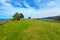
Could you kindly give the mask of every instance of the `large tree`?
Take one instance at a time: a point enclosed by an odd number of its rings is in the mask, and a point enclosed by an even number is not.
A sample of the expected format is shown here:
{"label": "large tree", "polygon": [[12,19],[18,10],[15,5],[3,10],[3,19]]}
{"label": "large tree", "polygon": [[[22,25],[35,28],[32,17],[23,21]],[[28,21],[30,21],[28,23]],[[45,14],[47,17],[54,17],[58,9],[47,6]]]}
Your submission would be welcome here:
{"label": "large tree", "polygon": [[19,19],[24,18],[24,16],[21,12],[20,15],[17,11],[13,16],[14,19],[17,20],[21,20]]}
{"label": "large tree", "polygon": [[19,19],[20,15],[17,11],[13,16],[13,17],[15,20],[19,20],[20,18]]}

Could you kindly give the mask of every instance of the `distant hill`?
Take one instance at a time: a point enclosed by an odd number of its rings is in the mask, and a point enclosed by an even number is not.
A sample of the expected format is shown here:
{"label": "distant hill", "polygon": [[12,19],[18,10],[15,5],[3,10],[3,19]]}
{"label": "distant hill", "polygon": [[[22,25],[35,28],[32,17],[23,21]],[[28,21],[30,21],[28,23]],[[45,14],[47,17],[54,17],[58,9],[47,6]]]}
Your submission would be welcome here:
{"label": "distant hill", "polygon": [[0,22],[9,20],[11,19],[0,19]]}
{"label": "distant hill", "polygon": [[59,16],[55,16],[49,17],[42,18],[42,19],[49,20],[54,20],[58,18],[60,19],[60,14]]}
{"label": "distant hill", "polygon": [[49,17],[41,18],[44,19],[51,19],[55,18],[60,17],[60,14],[59,16],[55,16]]}

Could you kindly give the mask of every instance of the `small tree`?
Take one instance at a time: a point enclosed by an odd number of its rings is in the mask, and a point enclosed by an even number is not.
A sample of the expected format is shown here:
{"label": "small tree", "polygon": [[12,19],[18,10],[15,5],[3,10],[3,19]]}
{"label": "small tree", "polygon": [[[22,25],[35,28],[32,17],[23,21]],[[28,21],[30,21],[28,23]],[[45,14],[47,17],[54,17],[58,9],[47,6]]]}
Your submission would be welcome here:
{"label": "small tree", "polygon": [[28,17],[28,19],[31,19],[31,17]]}
{"label": "small tree", "polygon": [[20,20],[20,15],[17,11],[13,16],[14,19],[16,20]]}

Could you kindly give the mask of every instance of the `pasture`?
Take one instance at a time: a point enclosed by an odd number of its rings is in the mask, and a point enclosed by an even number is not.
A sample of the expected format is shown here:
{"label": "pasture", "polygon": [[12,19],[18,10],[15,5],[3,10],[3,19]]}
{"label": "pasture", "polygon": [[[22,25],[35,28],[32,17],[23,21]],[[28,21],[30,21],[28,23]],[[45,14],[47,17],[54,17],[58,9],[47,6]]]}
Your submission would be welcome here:
{"label": "pasture", "polygon": [[40,20],[22,20],[18,21],[10,21],[4,24],[0,25],[0,40],[60,40],[60,23],[55,22],[51,22]]}

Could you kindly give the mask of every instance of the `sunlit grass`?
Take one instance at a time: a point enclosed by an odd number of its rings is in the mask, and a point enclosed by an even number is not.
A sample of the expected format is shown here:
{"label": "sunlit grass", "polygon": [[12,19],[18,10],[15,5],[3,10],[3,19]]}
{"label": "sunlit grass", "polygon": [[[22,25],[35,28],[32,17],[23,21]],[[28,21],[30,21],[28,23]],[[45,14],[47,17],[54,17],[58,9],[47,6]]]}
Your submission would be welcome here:
{"label": "sunlit grass", "polygon": [[21,20],[19,21],[9,21],[9,22],[4,24],[0,26],[0,40],[60,40],[60,23],[55,22],[51,22],[39,20]]}

